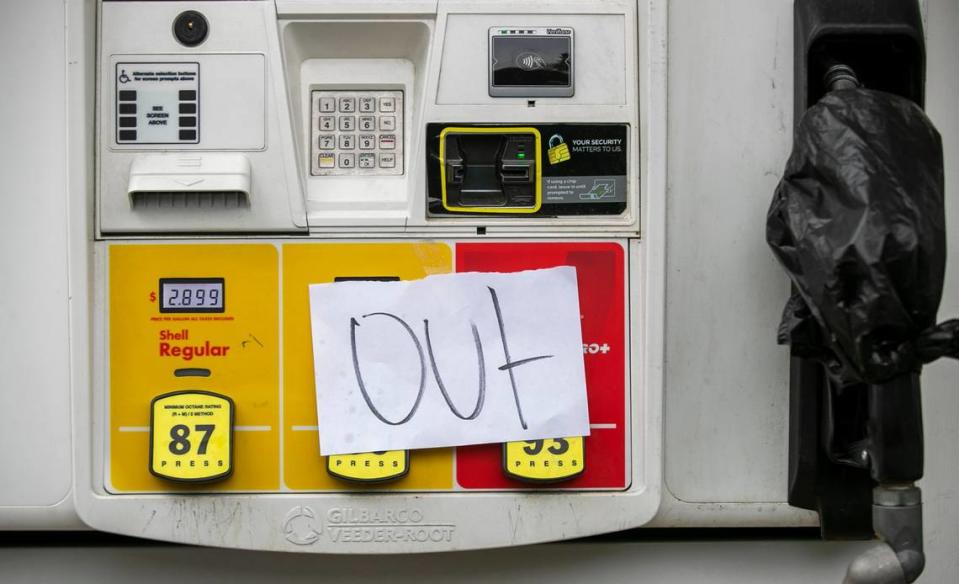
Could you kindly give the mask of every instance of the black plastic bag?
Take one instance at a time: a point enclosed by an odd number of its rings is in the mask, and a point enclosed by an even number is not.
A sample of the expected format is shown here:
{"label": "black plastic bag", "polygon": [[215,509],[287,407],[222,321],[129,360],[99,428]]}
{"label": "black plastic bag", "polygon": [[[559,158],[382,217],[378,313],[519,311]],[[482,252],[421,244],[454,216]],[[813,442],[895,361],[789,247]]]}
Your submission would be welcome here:
{"label": "black plastic bag", "polygon": [[793,345],[793,354],[822,361],[830,375],[842,385],[859,382],[878,383],[921,369],[921,365],[942,356],[959,357],[959,321],[934,324],[942,292],[946,251],[942,147],[940,136],[923,112],[914,102],[891,94],[863,89],[832,91],[805,113],[796,130],[793,150],[767,215],[767,241],[790,277],[798,294],[787,302],[779,332],[779,342]]}

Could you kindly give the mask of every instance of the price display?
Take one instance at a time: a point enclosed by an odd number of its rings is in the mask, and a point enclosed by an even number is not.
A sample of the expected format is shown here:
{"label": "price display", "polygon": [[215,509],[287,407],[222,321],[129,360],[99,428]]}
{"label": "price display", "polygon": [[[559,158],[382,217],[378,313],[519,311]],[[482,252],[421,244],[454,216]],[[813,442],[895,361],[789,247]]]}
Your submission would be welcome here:
{"label": "price display", "polygon": [[225,284],[223,278],[161,278],[159,282],[160,294],[160,313],[219,312],[225,312]]}

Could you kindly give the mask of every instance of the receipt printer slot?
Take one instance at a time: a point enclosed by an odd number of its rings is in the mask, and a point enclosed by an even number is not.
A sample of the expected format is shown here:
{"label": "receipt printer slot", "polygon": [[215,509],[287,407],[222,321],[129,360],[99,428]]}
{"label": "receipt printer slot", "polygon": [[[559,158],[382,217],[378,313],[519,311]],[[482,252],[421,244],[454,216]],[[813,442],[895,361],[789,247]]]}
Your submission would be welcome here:
{"label": "receipt printer slot", "polygon": [[442,178],[444,206],[448,211],[482,213],[533,213],[540,207],[540,141],[538,131],[532,128],[484,128],[447,128],[441,135]]}

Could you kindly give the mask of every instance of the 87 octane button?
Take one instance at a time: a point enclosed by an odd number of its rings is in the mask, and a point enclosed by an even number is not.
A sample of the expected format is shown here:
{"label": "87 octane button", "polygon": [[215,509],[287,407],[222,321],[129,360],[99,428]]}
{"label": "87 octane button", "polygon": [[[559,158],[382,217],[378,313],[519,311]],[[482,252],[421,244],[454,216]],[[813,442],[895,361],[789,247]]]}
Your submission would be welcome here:
{"label": "87 octane button", "polygon": [[234,403],[229,397],[210,392],[197,390],[188,390],[168,393],[155,397],[151,403],[150,444],[150,473],[162,479],[181,482],[209,482],[227,478],[233,472],[233,449]]}

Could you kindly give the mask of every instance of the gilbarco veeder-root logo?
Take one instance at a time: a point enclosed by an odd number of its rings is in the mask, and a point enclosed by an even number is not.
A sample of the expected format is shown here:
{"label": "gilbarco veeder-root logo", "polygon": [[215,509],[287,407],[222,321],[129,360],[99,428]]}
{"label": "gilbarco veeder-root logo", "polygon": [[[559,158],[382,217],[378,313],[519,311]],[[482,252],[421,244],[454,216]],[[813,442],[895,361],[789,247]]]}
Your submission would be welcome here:
{"label": "gilbarco veeder-root logo", "polygon": [[423,514],[419,509],[372,510],[347,507],[335,507],[328,510],[324,523],[309,506],[297,506],[289,511],[283,525],[283,531],[287,540],[296,545],[311,545],[324,536],[334,543],[429,543],[452,542],[455,524],[425,522]]}

